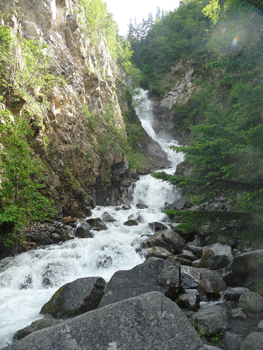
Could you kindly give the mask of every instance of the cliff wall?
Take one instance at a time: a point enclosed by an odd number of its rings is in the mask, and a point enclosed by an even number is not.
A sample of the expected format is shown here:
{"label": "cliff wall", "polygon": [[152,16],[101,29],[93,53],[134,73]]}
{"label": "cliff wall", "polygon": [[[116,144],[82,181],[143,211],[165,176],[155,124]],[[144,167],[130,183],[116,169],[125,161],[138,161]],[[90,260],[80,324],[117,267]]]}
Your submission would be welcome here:
{"label": "cliff wall", "polygon": [[[3,15],[2,25],[13,28],[15,34],[30,40],[37,40],[48,45],[48,53],[51,58],[50,71],[53,75],[63,77],[64,83],[53,86],[48,96],[49,104],[41,113],[30,112],[30,121],[34,134],[31,144],[34,149],[35,155],[43,161],[46,181],[44,194],[56,200],[58,209],[63,209],[64,215],[73,215],[77,216],[86,215],[94,205],[116,205],[124,201],[127,194],[127,187],[121,187],[124,181],[127,186],[128,164],[122,146],[127,137],[118,97],[123,93],[115,86],[123,75],[117,67],[109,52],[105,38],[101,35],[99,42],[94,42],[86,35],[82,25],[81,12],[75,13],[78,6],[78,0],[3,0],[0,4],[0,10]],[[156,167],[159,162],[163,162],[163,155],[159,148],[154,144],[155,157],[151,164]],[[34,99],[40,99],[39,87],[29,92]],[[83,105],[87,107],[83,113]]]}

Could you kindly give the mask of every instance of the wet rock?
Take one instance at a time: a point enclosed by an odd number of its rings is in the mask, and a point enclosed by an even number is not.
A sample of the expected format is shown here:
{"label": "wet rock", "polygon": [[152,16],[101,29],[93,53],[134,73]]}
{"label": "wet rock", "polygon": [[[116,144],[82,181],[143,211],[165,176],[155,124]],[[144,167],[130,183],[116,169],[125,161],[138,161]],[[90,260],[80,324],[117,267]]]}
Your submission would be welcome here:
{"label": "wet rock", "polygon": [[167,230],[167,226],[161,223],[157,222],[153,222],[148,224],[151,229],[155,232],[164,231],[162,230]]}
{"label": "wet rock", "polygon": [[194,322],[199,332],[206,336],[212,336],[216,335],[222,331],[226,330],[230,328],[228,321],[227,313],[222,307],[218,306],[214,306],[212,307],[208,307],[199,311],[194,315],[192,317],[192,322]]}
{"label": "wet rock", "polygon": [[220,293],[224,291],[226,289],[226,285],[219,273],[217,271],[205,270],[201,272],[201,274],[200,281],[197,288],[200,294],[204,294],[208,297],[220,297]]}
{"label": "wet rock", "polygon": [[143,250],[143,254],[146,258],[147,259],[151,257],[158,258],[166,260],[171,260],[169,261],[175,262],[177,261],[175,256],[164,248],[160,247],[152,247]]}
{"label": "wet rock", "polygon": [[249,291],[251,292],[246,292],[241,295],[239,299],[239,307],[253,312],[258,312],[263,311],[263,297],[256,293]]}
{"label": "wet rock", "polygon": [[137,226],[138,224],[139,223],[135,220],[129,220],[125,222],[124,225],[127,226]]}
{"label": "wet rock", "polygon": [[60,235],[57,233],[55,232],[51,234],[51,240],[56,243],[60,242],[61,240]]}
{"label": "wet rock", "polygon": [[50,327],[61,322],[61,320],[58,320],[47,316],[42,319],[35,321],[28,326],[16,332],[13,338],[14,342],[15,341],[22,339],[28,335],[34,332],[45,328]]}
{"label": "wet rock", "polygon": [[254,332],[250,334],[249,334],[242,344],[241,345],[240,350],[263,350],[263,332]]}
{"label": "wet rock", "polygon": [[162,293],[152,292],[94,310],[52,327],[36,332],[21,340],[9,346],[6,350],[23,350],[27,349],[34,350],[40,349],[51,350],[57,349],[70,350],[74,349],[97,350],[129,349],[144,350],[160,349],[171,350],[177,349],[198,350],[203,347],[203,343],[194,329],[190,324],[187,318],[176,304],[161,294]]}
{"label": "wet rock", "polygon": [[105,211],[102,215],[102,221],[107,222],[113,222],[117,221],[113,218],[113,216],[106,212]]}
{"label": "wet rock", "polygon": [[107,286],[104,294],[98,307],[100,307],[123,300],[152,291],[157,291],[165,294],[176,289],[179,284],[179,268],[169,261],[155,258],[149,258],[143,263],[134,267],[133,269],[126,271],[117,271],[112,277]]}
{"label": "wet rock", "polygon": [[247,288],[241,287],[236,287],[234,288],[228,288],[224,293],[224,297],[225,299],[230,301],[234,301],[238,302],[240,297],[243,293],[251,291]]}
{"label": "wet rock", "polygon": [[81,225],[77,227],[75,234],[76,237],[81,238],[93,238],[93,234],[90,231],[91,226],[87,223],[82,223]]}
{"label": "wet rock", "polygon": [[165,210],[181,210],[185,207],[186,201],[187,200],[183,197],[180,198],[176,201],[170,204],[165,204]]}
{"label": "wet rock", "polygon": [[141,203],[137,203],[136,206],[138,209],[145,209],[149,207],[145,204]]}
{"label": "wet rock", "polygon": [[131,208],[131,206],[129,205],[122,205],[121,209],[124,210],[130,210]]}
{"label": "wet rock", "polygon": [[143,243],[144,247],[155,247],[153,246],[159,247],[157,246],[162,247],[174,254],[179,253],[181,252],[185,244],[185,241],[178,233],[171,229],[169,229],[158,232],[149,238]]}
{"label": "wet rock", "polygon": [[98,305],[103,295],[104,290],[106,283],[101,277],[90,277],[88,278],[82,278],[66,284],[59,289],[45,305],[41,309],[40,313],[45,314],[49,314],[56,318],[66,318],[76,316],[91,310],[94,310]]}
{"label": "wet rock", "polygon": [[90,226],[90,230],[99,231],[103,230],[107,230],[107,228],[106,224],[104,224],[100,218],[89,218],[91,219],[87,219],[86,221]]}

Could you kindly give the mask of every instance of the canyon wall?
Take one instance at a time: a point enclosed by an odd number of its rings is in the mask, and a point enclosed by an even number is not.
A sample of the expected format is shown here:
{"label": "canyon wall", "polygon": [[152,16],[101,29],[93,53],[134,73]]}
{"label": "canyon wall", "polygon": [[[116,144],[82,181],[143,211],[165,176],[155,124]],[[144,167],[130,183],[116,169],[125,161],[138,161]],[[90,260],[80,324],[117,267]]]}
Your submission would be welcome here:
{"label": "canyon wall", "polygon": [[[53,86],[48,96],[49,104],[44,113],[30,113],[30,123],[34,131],[34,135],[31,143],[36,157],[40,157],[43,162],[46,182],[44,192],[47,196],[55,199],[57,208],[65,215],[83,216],[88,214],[91,208],[97,205],[117,205],[123,202],[127,196],[128,178],[130,173],[128,163],[120,141],[124,142],[127,138],[125,126],[119,102],[119,98],[125,87],[125,74],[118,69],[108,50],[106,39],[101,35],[99,42],[93,42],[90,37],[86,35],[80,20],[82,14],[76,11],[78,0],[2,0],[0,4],[0,10],[3,15],[1,24],[13,28],[15,35],[31,40],[37,40],[48,45],[48,53],[51,58],[50,73],[63,78],[64,83]],[[152,140],[147,141],[153,144],[154,156],[150,163],[152,167],[158,167],[160,163],[165,163],[162,152]],[[34,99],[40,99],[38,86],[30,93]],[[86,105],[86,115],[83,111],[83,105]],[[128,107],[123,102],[123,108]]]}

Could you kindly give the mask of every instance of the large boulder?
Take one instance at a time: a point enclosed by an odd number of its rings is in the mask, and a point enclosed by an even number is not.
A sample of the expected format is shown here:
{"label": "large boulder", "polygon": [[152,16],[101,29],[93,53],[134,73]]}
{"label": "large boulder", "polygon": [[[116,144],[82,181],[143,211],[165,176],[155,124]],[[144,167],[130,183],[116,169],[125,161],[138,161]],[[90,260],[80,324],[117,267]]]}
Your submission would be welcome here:
{"label": "large boulder", "polygon": [[90,228],[91,226],[87,223],[85,222],[83,223],[77,227],[75,234],[76,237],[81,238],[93,238],[93,234],[90,232]]}
{"label": "large boulder", "polygon": [[263,249],[259,250],[253,251],[234,256],[233,263],[232,269],[235,279],[238,279],[239,285],[247,287],[263,295],[263,276],[262,272],[263,268]]}
{"label": "large boulder", "polygon": [[106,283],[101,277],[91,277],[87,278],[81,278],[74,281],[66,284],[59,289],[52,297],[41,309],[40,313],[45,314],[49,314],[56,318],[66,318],[75,316],[97,308],[98,305],[103,295]]}
{"label": "large boulder", "polygon": [[224,293],[224,298],[229,301],[233,301],[238,302],[241,295],[245,293],[251,291],[247,288],[243,287],[237,287],[233,288],[228,288]]}
{"label": "large boulder", "polygon": [[149,258],[143,263],[134,267],[133,269],[124,271],[117,271],[112,277],[107,286],[104,294],[98,307],[102,307],[106,305],[130,298],[152,291],[156,291],[170,295],[176,289],[179,284],[179,267],[169,261],[156,258]]}
{"label": "large boulder", "polygon": [[256,293],[249,291],[251,292],[246,292],[241,295],[239,299],[239,307],[245,309],[249,311],[255,312],[259,312],[263,311],[263,297]]}
{"label": "large boulder", "polygon": [[50,327],[61,322],[61,320],[55,319],[49,316],[47,316],[42,319],[32,322],[31,325],[28,326],[16,332],[13,338],[14,341],[19,340],[34,332],[45,328]]}
{"label": "large boulder", "polygon": [[201,273],[200,281],[197,288],[199,293],[205,295],[209,297],[219,297],[222,291],[223,292],[226,288],[226,284],[220,275],[217,271],[209,270],[204,269]]}
{"label": "large boulder", "polygon": [[71,350],[75,349],[96,350],[129,350],[133,349],[140,350],[150,350],[154,349],[171,350],[197,350],[202,349],[203,343],[194,329],[178,306],[160,293],[156,292],[152,292],[146,294],[104,307],[84,314],[49,328],[36,332],[17,342],[7,347],[6,350],[23,350],[27,349],[34,350]]}
{"label": "large boulder", "polygon": [[245,340],[242,344],[240,350],[263,350],[263,333],[261,332],[254,332],[250,334],[249,334]]}
{"label": "large boulder", "polygon": [[143,244],[144,248],[151,247],[162,247],[174,254],[180,253],[182,250],[185,244],[185,240],[176,232],[172,229],[166,229],[168,230],[163,230],[156,233],[152,236],[147,239]]}
{"label": "large boulder", "polygon": [[205,269],[197,268],[189,266],[183,265],[181,265],[180,268],[180,284],[183,289],[193,289],[197,288],[200,282],[201,278],[201,273],[205,271]]}
{"label": "large boulder", "polygon": [[226,330],[230,328],[230,326],[228,322],[228,318],[226,310],[219,306],[215,306],[211,307],[208,307],[197,312],[197,313],[192,316],[192,321],[195,326],[198,330],[200,332],[204,335],[207,336],[214,336],[221,332]]}
{"label": "large boulder", "polygon": [[203,248],[203,253],[201,259],[200,266],[205,267],[207,267],[215,270],[226,267],[232,261],[233,257],[232,253],[231,246],[218,243],[207,246]]}
{"label": "large boulder", "polygon": [[87,219],[86,222],[91,226],[90,229],[96,231],[107,230],[107,227],[105,223],[104,224],[100,218],[89,218],[91,219]]}

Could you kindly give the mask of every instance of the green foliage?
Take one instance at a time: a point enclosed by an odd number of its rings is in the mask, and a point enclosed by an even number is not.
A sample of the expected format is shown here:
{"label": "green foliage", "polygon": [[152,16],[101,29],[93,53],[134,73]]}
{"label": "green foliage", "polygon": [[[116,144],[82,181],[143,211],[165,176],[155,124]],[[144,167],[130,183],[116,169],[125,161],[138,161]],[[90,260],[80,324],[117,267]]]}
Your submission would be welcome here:
{"label": "green foliage", "polygon": [[[43,196],[40,191],[44,186],[41,162],[33,156],[32,151],[29,146],[26,138],[31,134],[28,126],[28,122],[24,115],[13,119],[11,114],[1,108],[1,122],[0,126],[1,144],[1,166],[2,170],[1,177],[0,198],[2,205],[2,209],[0,212],[0,226],[9,222],[13,224],[15,230],[19,230],[26,225],[28,221],[43,220],[49,216],[56,214],[52,206],[53,202],[49,199]],[[20,237],[15,232],[10,232],[4,242],[4,245],[10,247],[19,241]]]}
{"label": "green foliage", "polygon": [[132,150],[128,150],[126,154],[129,166],[132,169],[136,169],[139,171],[144,171],[149,165],[149,161],[147,157],[140,153]]}
{"label": "green foliage", "polygon": [[53,81],[61,83],[62,79],[53,75],[48,72],[50,58],[48,54],[48,46],[40,43],[39,41],[28,40],[14,36],[9,28],[0,25],[0,82],[2,95],[6,104],[14,112],[21,109],[26,104],[27,110],[37,115],[43,113],[44,104],[48,106],[47,93],[51,90]]}
{"label": "green foliage", "polygon": [[164,74],[168,72],[173,64],[179,59],[190,58],[196,62],[206,51],[207,29],[211,26],[209,21],[202,12],[203,8],[208,4],[208,0],[192,0],[192,1],[181,3],[177,10],[163,14],[154,24],[151,17],[142,23],[130,23],[128,38],[130,41],[134,52],[132,61],[143,73],[144,77],[142,83],[143,87],[148,88],[156,95],[162,95],[164,92],[161,81]]}
{"label": "green foliage", "polygon": [[127,75],[133,76],[137,81],[140,80],[140,72],[131,62],[132,50],[129,42],[119,35],[117,23],[114,21],[113,16],[107,9],[106,3],[101,0],[79,0],[79,6],[76,11],[78,15],[80,23],[81,23],[85,34],[93,43],[101,43],[104,37],[106,39],[110,54],[117,64],[123,68]]}
{"label": "green foliage", "polygon": [[248,3],[238,3],[234,1],[226,1],[221,9],[220,17],[213,18],[215,14],[209,6],[204,12],[214,22],[218,21],[209,31],[206,49],[208,53],[203,61],[204,73],[198,82],[198,89],[185,106],[174,106],[175,122],[180,129],[192,131],[189,147],[174,147],[175,152],[184,152],[186,162],[192,166],[192,174],[186,177],[168,175],[164,173],[158,173],[153,175],[179,187],[188,189],[187,197],[191,203],[195,204],[213,201],[218,197],[224,197],[226,201],[230,201],[235,208],[235,212],[224,213],[203,211],[189,212],[168,211],[168,215],[175,216],[182,224],[181,229],[186,232],[190,231],[206,222],[214,222],[218,219],[224,223],[236,219],[246,225],[245,229],[250,237],[262,237],[263,225],[263,192],[262,188],[263,172],[263,128],[262,124],[263,84],[262,77],[263,39],[257,29],[263,25],[262,16]]}

